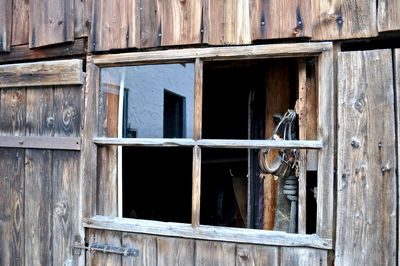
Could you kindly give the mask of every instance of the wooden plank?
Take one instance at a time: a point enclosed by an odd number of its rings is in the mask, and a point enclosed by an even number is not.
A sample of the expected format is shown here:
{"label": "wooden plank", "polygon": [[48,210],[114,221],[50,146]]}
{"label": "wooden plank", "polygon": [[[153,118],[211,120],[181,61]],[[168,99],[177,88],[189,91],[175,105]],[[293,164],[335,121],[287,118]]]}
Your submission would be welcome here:
{"label": "wooden plank", "polygon": [[52,191],[52,152],[48,150],[25,150],[25,196],[24,220],[25,228],[25,261],[35,265],[51,265],[52,259],[52,240],[53,236],[52,225],[53,214],[51,209],[53,196]]}
{"label": "wooden plank", "polygon": [[193,137],[194,135],[194,140],[197,140],[201,139],[202,135],[202,116],[203,94],[203,62],[200,58],[196,58],[195,63],[195,78],[194,99],[194,132]]}
{"label": "wooden plank", "polygon": [[290,234],[278,231],[257,230],[238,228],[220,227],[201,225],[194,229],[190,224],[174,223],[170,222],[166,223],[157,221],[107,217],[105,216],[95,216],[90,218],[83,218],[83,223],[84,227],[88,228],[112,230],[118,231],[148,234],[164,236],[169,236],[202,240],[223,241],[241,243],[269,245],[284,246],[296,246],[313,247],[323,249],[332,249],[332,240],[320,238],[318,235],[306,235]]}
{"label": "wooden plank", "polygon": [[324,250],[313,249],[307,248],[294,248],[282,247],[281,252],[281,265],[294,266],[302,266],[315,265],[328,266],[328,251]]}
{"label": "wooden plank", "polygon": [[374,37],[378,35],[376,17],[376,1],[372,0],[311,0],[312,20],[313,29],[312,38],[314,40],[327,40],[350,39]]}
{"label": "wooden plank", "polygon": [[[306,117],[307,123],[306,127],[307,136],[307,140],[314,140],[318,138],[317,131],[318,109],[317,103],[318,105],[318,97],[316,77],[317,73],[316,67],[315,63],[310,62],[310,70],[307,74],[307,95],[306,93],[307,101],[307,106]],[[317,164],[318,152],[314,150],[307,150],[307,171],[317,171]],[[336,44],[336,48],[340,45]],[[334,59],[334,62],[338,61]]]}
{"label": "wooden plank", "polygon": [[54,104],[56,113],[55,114],[54,121],[55,135],[65,137],[79,137],[81,129],[81,120],[82,90],[81,86],[58,86],[54,88]]}
{"label": "wooden plank", "polygon": [[40,136],[42,137],[34,136],[0,136],[0,147],[18,148],[22,148],[29,149],[27,148],[40,149],[44,149],[65,150],[81,150],[81,138],[77,137],[52,137]]}
{"label": "wooden plank", "polygon": [[[26,96],[26,88],[18,88],[14,89],[10,88],[11,89],[1,89],[0,92],[0,130],[0,135],[9,135],[20,136],[25,134],[25,118]],[[4,140],[1,136],[0,143]]]}
{"label": "wooden plank", "polygon": [[394,265],[396,261],[396,197],[397,193],[396,180],[396,167],[394,98],[393,77],[392,61],[391,50],[371,50],[373,51],[347,52],[339,53],[338,69],[339,79],[338,87],[339,91],[338,112],[342,130],[339,131],[338,148],[338,173],[337,220],[335,260],[336,265],[360,265],[364,264],[373,265]]}
{"label": "wooden plank", "polygon": [[193,163],[192,170],[193,168],[192,185],[192,224],[193,228],[196,228],[200,223],[200,206],[201,184],[201,149],[197,146],[196,145],[193,149]]}
{"label": "wooden plank", "polygon": [[67,57],[72,56],[75,58],[82,56],[86,54],[86,39],[82,38],[80,39],[76,39],[75,42],[62,44],[55,46],[51,46],[41,49],[30,49],[28,45],[24,45],[14,46],[11,47],[11,52],[7,53],[0,53],[0,63],[14,62],[18,62],[41,59],[45,59],[47,60],[51,58],[62,57]]}
{"label": "wooden plank", "polygon": [[216,61],[219,60],[230,60],[259,59],[285,57],[300,57],[318,55],[323,52],[332,50],[332,43],[324,42],[319,43],[295,43],[248,46],[219,47],[205,48],[191,48],[176,50],[165,50],[146,52],[141,52],[118,54],[96,55],[92,57],[95,64],[101,67],[124,65],[133,65],[166,62],[188,62],[193,61],[197,58]]}
{"label": "wooden plank", "polygon": [[2,7],[0,10],[0,52],[6,52],[10,51],[11,42],[12,18],[12,0],[0,0],[0,6]]}
{"label": "wooden plank", "polygon": [[140,36],[139,25],[140,21],[139,14],[139,1],[122,0],[120,1],[111,1],[102,0],[98,1],[93,1],[92,20],[92,28],[89,37],[89,51],[105,51],[113,49],[121,49],[139,47]]}
{"label": "wooden plank", "polygon": [[45,136],[50,136],[54,135],[54,123],[53,94],[53,89],[46,87],[39,87],[37,88],[31,88],[27,89],[26,114],[26,136],[30,137]]}
{"label": "wooden plank", "polygon": [[161,266],[166,265],[176,265],[187,266],[194,265],[194,240],[183,239],[177,238],[173,238],[157,237],[157,265]]}
{"label": "wooden plank", "polygon": [[317,184],[318,188],[317,203],[317,216],[316,233],[324,238],[333,238],[334,210],[334,155],[332,151],[334,151],[334,127],[334,94],[333,71],[333,54],[331,50],[322,54],[318,57],[317,68],[318,105],[318,117],[317,130],[318,134],[317,139],[323,140],[324,145],[322,149],[318,151],[318,177]]}
{"label": "wooden plank", "polygon": [[236,245],[232,243],[217,242],[211,241],[203,241],[197,240],[195,243],[195,247],[194,264],[197,265],[235,265],[235,258],[236,248],[235,250]]}
{"label": "wooden plank", "polygon": [[323,148],[324,144],[322,141],[287,141],[265,140],[234,140],[212,139],[202,139],[197,141],[190,139],[161,139],[139,138],[135,139],[129,138],[109,138],[102,137],[98,138],[93,138],[93,143],[100,145],[111,145],[134,146],[163,147],[192,147],[196,145],[201,147],[216,148],[241,148],[245,149],[252,148],[250,149],[271,148],[294,148],[315,149],[319,149]]}
{"label": "wooden plank", "polygon": [[168,1],[158,0],[158,10],[161,26],[161,46],[175,45],[196,44],[201,43],[202,6],[202,0],[194,0],[190,1],[184,0],[172,0]]}
{"label": "wooden plank", "polygon": [[[284,114],[289,108],[290,98],[289,67],[287,62],[276,62],[266,69],[265,85],[266,90],[265,109],[265,139],[269,139],[276,126],[271,115],[278,114]],[[286,209],[289,210],[288,205],[285,209],[280,199],[283,197],[278,198],[278,181],[274,179],[273,175],[266,175],[264,179],[264,194],[263,225],[263,229],[268,230],[276,230],[287,231],[280,226],[279,217],[283,217],[280,215]],[[267,159],[269,164],[271,164],[273,160],[278,154],[279,150],[275,149],[270,152],[270,153]],[[284,204],[288,200],[283,196]]]}
{"label": "wooden plank", "polygon": [[244,0],[232,1],[226,0],[205,0],[203,3],[203,26],[204,24],[203,42],[212,45],[251,44],[250,8],[250,0]]}
{"label": "wooden plank", "polygon": [[[100,230],[89,230],[89,244],[97,243],[114,246],[121,247],[122,237],[122,232],[116,232]],[[90,252],[89,259],[89,266],[94,265],[113,265],[117,266],[122,265],[122,256],[118,254],[107,253],[97,252]]]}
{"label": "wooden plank", "polygon": [[264,265],[279,266],[279,248],[275,247],[255,245],[248,245],[238,244],[236,248],[236,265],[240,266],[243,265]]}
{"label": "wooden plank", "polygon": [[[307,139],[307,123],[308,125],[307,116],[307,82],[306,63],[304,59],[298,60],[298,100],[297,105],[298,111],[296,110],[298,115],[299,133],[299,140],[303,140]],[[306,207],[307,185],[307,150],[300,150],[299,157],[299,166],[298,189],[298,222],[297,229],[298,233],[302,234],[306,234]]]}
{"label": "wooden plank", "polygon": [[122,246],[126,248],[133,248],[139,250],[139,256],[135,257],[131,256],[125,257],[122,258],[122,266],[135,265],[140,265],[157,266],[157,241],[156,237],[148,235],[127,233],[122,233]]}
{"label": "wooden plank", "polygon": [[74,38],[87,37],[89,33],[90,30],[92,10],[92,1],[94,0],[74,0]]}
{"label": "wooden plank", "polygon": [[34,63],[10,64],[0,66],[0,75],[3,77],[0,81],[0,87],[6,88],[10,87],[37,86],[64,85],[79,85],[83,84],[84,78],[84,74],[82,71],[82,60],[74,59],[70,60],[51,61]]}
{"label": "wooden plank", "polygon": [[[100,73],[99,68],[96,67],[90,57],[87,58],[87,76],[84,88],[84,105],[82,109],[82,137],[81,154],[80,160],[81,164],[80,171],[80,177],[82,181],[82,195],[86,195],[82,199],[82,217],[90,217],[95,214],[96,210],[97,180],[93,177],[97,177],[97,157],[92,155],[97,154],[97,147],[92,141],[93,136],[98,135],[98,125],[97,120],[99,95],[98,90],[100,86],[99,77]],[[85,110],[92,110],[89,112]]]}
{"label": "wooden plank", "polygon": [[400,0],[378,0],[378,31],[380,32],[389,31],[400,30]]}
{"label": "wooden plank", "polygon": [[39,1],[30,1],[29,24],[29,48],[35,48],[55,44],[73,41],[74,39],[74,1],[66,0],[45,0]]}
{"label": "wooden plank", "polygon": [[29,1],[23,0],[13,0],[12,19],[13,17],[12,24],[12,40],[11,42],[12,46],[24,44],[28,44],[29,40]]}
{"label": "wooden plank", "polygon": [[[397,143],[397,151],[399,151],[400,149],[400,139],[399,141],[400,135],[400,104],[400,53],[400,49],[396,49],[393,51],[394,61],[393,59],[394,65],[394,78],[396,103],[395,104],[396,108],[395,113],[396,111],[396,117],[397,125],[396,123]],[[397,169],[400,169],[400,157],[398,154],[397,159]],[[397,191],[399,191],[400,189],[400,183],[398,180],[397,182]],[[400,222],[400,217],[398,214],[397,216],[397,224],[399,224]],[[397,251],[399,255],[400,249],[400,245],[397,245]],[[397,195],[397,204],[399,204],[399,199],[400,199],[399,195]],[[398,230],[398,237],[400,237],[400,230]],[[398,255],[398,265],[400,262],[400,258]]]}
{"label": "wooden plank", "polygon": [[156,47],[161,45],[161,29],[159,13],[157,9],[158,4],[157,0],[141,0],[140,3],[140,44],[140,48]]}
{"label": "wooden plank", "polygon": [[0,233],[2,240],[0,244],[0,265],[24,265],[24,236],[25,232],[24,221],[24,185],[25,181],[24,168],[24,151],[19,149],[0,149],[0,172],[2,173],[0,177],[0,193],[3,197],[0,201]]}
{"label": "wooden plank", "polygon": [[310,0],[280,1],[270,1],[256,0],[251,2],[251,18],[252,40],[269,39],[285,38],[308,37],[312,37],[311,12],[311,4]]}

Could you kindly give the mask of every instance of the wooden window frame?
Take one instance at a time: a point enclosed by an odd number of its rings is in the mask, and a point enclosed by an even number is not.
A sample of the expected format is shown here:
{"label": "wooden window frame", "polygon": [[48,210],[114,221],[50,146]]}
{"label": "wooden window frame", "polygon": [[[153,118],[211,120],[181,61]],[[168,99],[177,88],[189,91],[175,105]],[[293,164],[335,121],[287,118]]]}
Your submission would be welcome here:
{"label": "wooden window frame", "polygon": [[[267,244],[283,246],[302,246],[328,249],[332,249],[332,241],[334,230],[334,118],[333,49],[332,42],[323,42],[319,43],[301,43],[224,47],[179,49],[118,54],[94,55],[88,57],[87,78],[85,101],[87,110],[94,110],[86,113],[84,130],[90,141],[82,144],[83,153],[96,154],[97,145],[165,147],[180,146],[193,147],[192,214],[192,224],[163,223],[155,221],[97,216],[94,207],[84,207],[84,227],[93,228],[191,238],[258,244]],[[290,234],[282,232],[236,228],[229,228],[200,225],[200,189],[201,147],[226,148],[297,148],[318,149],[318,169],[317,222],[316,234],[312,235],[298,234]],[[201,138],[202,116],[203,61],[215,61],[284,58],[289,57],[299,58],[310,57],[317,57],[316,73],[318,96],[317,140],[295,141],[246,140],[213,140]],[[100,68],[106,67],[195,62],[194,139],[149,139],[97,138],[97,115],[100,84]],[[92,174],[85,179],[95,178],[97,158],[85,158],[83,172]],[[93,196],[93,188],[88,187],[97,181],[89,180],[84,190],[92,193],[92,202],[96,203],[96,195]],[[301,189],[303,180],[299,180]]]}

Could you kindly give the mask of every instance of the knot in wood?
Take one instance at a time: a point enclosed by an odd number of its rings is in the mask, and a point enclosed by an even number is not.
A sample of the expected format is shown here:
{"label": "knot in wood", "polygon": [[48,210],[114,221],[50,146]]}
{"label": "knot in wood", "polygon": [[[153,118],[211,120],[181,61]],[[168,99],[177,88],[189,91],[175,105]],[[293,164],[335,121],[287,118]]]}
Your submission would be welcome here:
{"label": "knot in wood", "polygon": [[65,217],[67,213],[67,204],[64,202],[61,202],[57,203],[55,207],[55,211],[56,215],[61,217]]}

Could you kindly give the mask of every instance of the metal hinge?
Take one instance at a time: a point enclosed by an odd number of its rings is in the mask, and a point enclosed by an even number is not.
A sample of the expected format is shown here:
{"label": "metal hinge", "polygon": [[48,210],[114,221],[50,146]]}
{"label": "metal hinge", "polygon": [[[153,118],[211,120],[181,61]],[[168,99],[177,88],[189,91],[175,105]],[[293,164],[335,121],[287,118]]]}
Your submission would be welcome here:
{"label": "metal hinge", "polygon": [[136,257],[140,254],[138,249],[118,247],[110,245],[99,243],[94,243],[92,244],[87,245],[89,246],[81,245],[75,245],[74,248],[89,250],[89,251],[94,253],[97,252],[109,253],[118,254],[126,256],[132,256]]}

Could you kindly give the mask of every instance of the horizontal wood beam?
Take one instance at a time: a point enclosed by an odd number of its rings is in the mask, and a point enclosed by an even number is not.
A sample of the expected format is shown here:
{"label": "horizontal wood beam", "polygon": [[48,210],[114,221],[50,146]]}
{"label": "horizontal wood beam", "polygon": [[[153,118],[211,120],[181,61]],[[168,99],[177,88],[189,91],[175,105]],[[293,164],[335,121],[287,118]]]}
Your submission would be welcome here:
{"label": "horizontal wood beam", "polygon": [[10,53],[0,53],[0,63],[21,62],[25,62],[29,60],[35,60],[55,58],[66,57],[74,56],[75,58],[79,56],[86,56],[86,38],[80,38],[71,43],[65,43],[57,45],[49,46],[39,49],[30,49],[28,44],[24,45],[12,46]]}
{"label": "horizontal wood beam", "polygon": [[100,145],[110,145],[133,146],[166,147],[178,147],[176,146],[191,147],[196,146],[212,148],[248,148],[252,149],[269,148],[278,148],[287,149],[292,148],[315,149],[321,149],[323,145],[322,141],[315,140],[293,141],[260,140],[234,140],[212,139],[203,139],[199,140],[187,139],[160,139],[132,138],[93,138],[93,143]]}
{"label": "horizontal wood beam", "polygon": [[14,64],[0,65],[0,88],[15,87],[23,87],[61,85],[80,85],[84,83],[83,61],[78,59],[73,59],[69,60],[52,61],[29,63]]}
{"label": "horizontal wood beam", "polygon": [[332,43],[328,42],[321,42],[319,43],[301,43],[277,44],[250,46],[217,47],[205,48],[175,49],[146,52],[136,52],[120,54],[96,55],[93,56],[93,60],[95,64],[101,67],[108,66],[131,65],[150,64],[148,63],[183,62],[193,61],[197,58],[200,58],[204,60],[230,60],[255,59],[291,57],[300,57],[317,55],[325,51],[332,50]]}
{"label": "horizontal wood beam", "polygon": [[0,147],[5,148],[23,148],[44,149],[67,150],[81,150],[81,139],[78,137],[58,137],[36,136],[0,136]]}
{"label": "horizontal wood beam", "polygon": [[291,234],[279,231],[274,231],[236,228],[220,227],[201,225],[194,228],[189,224],[162,222],[157,221],[107,217],[103,216],[95,216],[90,218],[83,218],[83,223],[84,227],[88,228],[147,234],[185,238],[218,241],[223,241],[239,243],[256,244],[282,246],[309,247],[328,250],[332,249],[332,240],[320,238],[318,235],[305,235]]}

